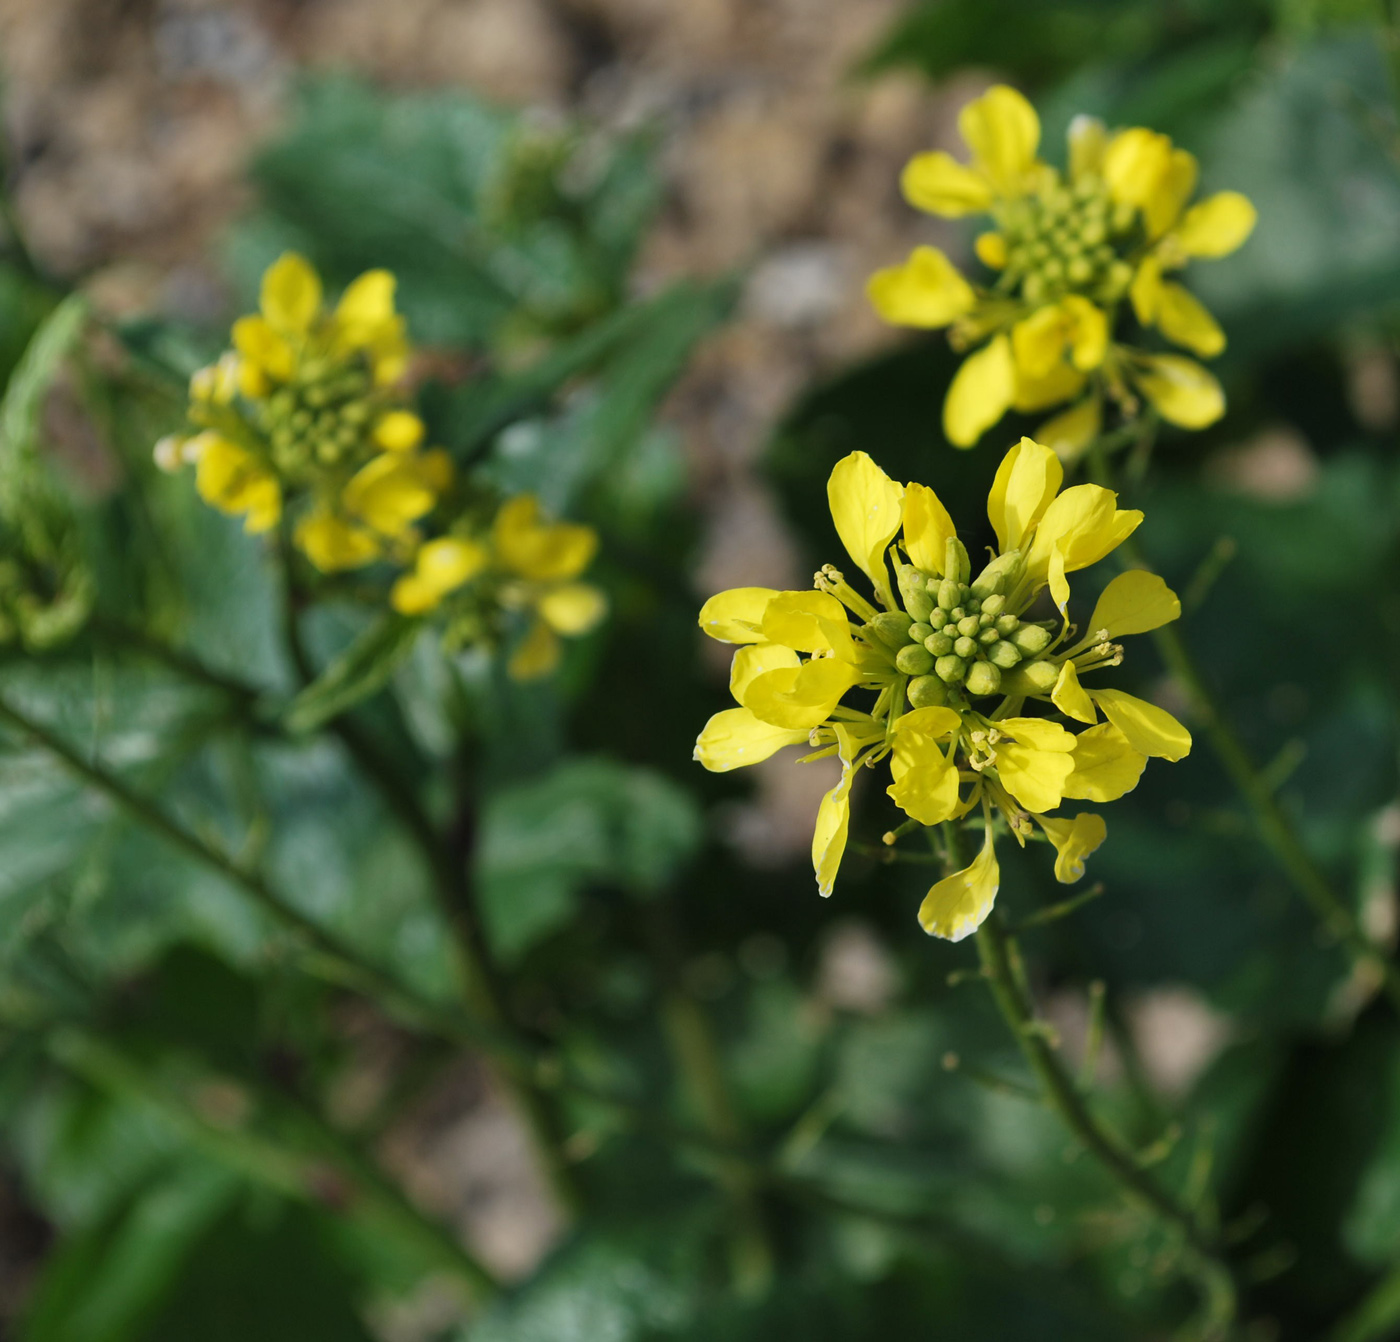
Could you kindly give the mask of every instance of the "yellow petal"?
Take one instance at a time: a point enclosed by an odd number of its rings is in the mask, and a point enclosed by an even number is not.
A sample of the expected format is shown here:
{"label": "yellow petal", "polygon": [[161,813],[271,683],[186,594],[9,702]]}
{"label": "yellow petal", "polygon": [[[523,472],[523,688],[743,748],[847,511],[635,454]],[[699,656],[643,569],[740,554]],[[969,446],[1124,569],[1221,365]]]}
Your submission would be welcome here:
{"label": "yellow petal", "polygon": [[388,270],[376,269],[361,274],[346,288],[335,310],[334,319],[341,343],[350,348],[366,347],[391,337],[397,325],[394,304],[396,279]]}
{"label": "yellow petal", "polygon": [[541,522],[538,501],[534,495],[526,494],[507,500],[498,511],[492,527],[492,542],[503,565],[523,577],[538,581],[556,581],[575,577],[588,566],[597,550],[597,536],[591,527],[574,524]]}
{"label": "yellow petal", "polygon": [[1071,295],[1062,300],[1061,307],[1065,315],[1072,362],[1075,368],[1083,372],[1093,371],[1103,363],[1108,347],[1109,326],[1107,315],[1100,307],[1079,295]]}
{"label": "yellow petal", "polygon": [[1086,382],[1085,375],[1066,361],[1061,361],[1054,366],[1047,375],[1041,378],[1031,378],[1018,371],[1013,392],[1012,407],[1022,413],[1033,413],[1074,398],[1079,395]]}
{"label": "yellow petal", "polygon": [[834,652],[845,664],[855,661],[854,650],[845,609],[837,599],[829,594],[815,591],[777,593],[766,605],[761,628],[766,641],[804,652]]}
{"label": "yellow petal", "polygon": [[1106,837],[1106,826],[1101,816],[1091,812],[1084,812],[1070,819],[1054,818],[1039,816],[1035,817],[1058,853],[1054,869],[1056,878],[1060,883],[1073,883],[1083,876],[1085,859],[1103,843]]}
{"label": "yellow petal", "polygon": [[1222,257],[1234,251],[1246,241],[1255,226],[1257,213],[1250,200],[1239,192],[1219,192],[1196,204],[1188,211],[1175,231],[1173,242],[1188,255],[1213,258]]}
{"label": "yellow petal", "polygon": [[800,660],[796,652],[784,645],[773,643],[758,643],[737,649],[731,664],[730,690],[736,701],[742,703],[748,687],[758,676],[774,670],[800,667]]}
{"label": "yellow petal", "polygon": [[999,889],[999,869],[995,856],[990,828],[987,828],[982,851],[967,868],[941,880],[931,888],[921,904],[918,915],[921,926],[930,934],[954,942],[960,941],[979,927],[990,912]]}
{"label": "yellow petal", "polygon": [[854,772],[849,762],[844,762],[841,780],[823,798],[819,808],[812,841],[812,858],[820,896],[830,896],[847,841],[850,815],[850,794]]}
{"label": "yellow petal", "polygon": [[1141,570],[1128,570],[1113,579],[1098,600],[1087,628],[1087,637],[1097,639],[1102,631],[1108,639],[1148,632],[1179,618],[1181,609],[1178,597],[1157,574]]}
{"label": "yellow petal", "polygon": [[1173,149],[1165,170],[1143,208],[1143,213],[1148,239],[1155,240],[1165,234],[1178,219],[1185,204],[1194,190],[1198,174],[1198,165],[1193,155],[1183,149]]}
{"label": "yellow petal", "polygon": [[895,325],[934,329],[946,326],[975,306],[976,298],[972,288],[942,252],[934,247],[920,246],[914,250],[904,264],[875,271],[867,283],[867,295],[877,313],[886,321]]}
{"label": "yellow petal", "polygon": [[1146,755],[1178,761],[1190,752],[1192,741],[1189,731],[1170,714],[1157,706],[1118,690],[1097,690],[1091,692],[1092,697],[1113,725],[1119,729],[1133,748]]}
{"label": "yellow petal", "polygon": [[1103,158],[1108,139],[1106,127],[1100,119],[1084,114],[1078,114],[1071,120],[1067,135],[1070,176],[1074,180],[1101,173]]}
{"label": "yellow petal", "polygon": [[952,816],[959,803],[959,782],[957,767],[947,759],[938,743],[959,728],[961,719],[957,713],[946,708],[935,707],[915,710],[898,719],[895,725],[890,766],[894,784],[887,789],[888,795],[912,818],[926,825],[940,824]]}
{"label": "yellow petal", "polygon": [[541,617],[555,632],[568,636],[582,635],[596,626],[607,613],[607,601],[600,589],[584,583],[566,583],[547,592],[538,600],[537,609]]}
{"label": "yellow petal", "polygon": [[423,440],[425,429],[422,421],[415,413],[400,409],[386,412],[376,421],[373,432],[373,440],[383,451],[406,452],[416,448]]}
{"label": "yellow petal", "polygon": [[932,706],[912,710],[899,717],[894,724],[895,751],[897,756],[902,742],[906,742],[913,736],[924,736],[937,741],[946,738],[961,725],[961,716],[955,711],[945,707]]}
{"label": "yellow petal", "polygon": [[244,497],[245,516],[244,531],[254,534],[264,532],[276,526],[281,517],[282,501],[280,486],[269,474],[254,482],[248,489]]}
{"label": "yellow petal", "polygon": [[969,447],[975,444],[982,434],[1001,419],[1011,404],[1015,389],[1015,366],[1009,337],[1002,333],[962,363],[950,386],[943,408],[944,433],[949,442],[958,447]]}
{"label": "yellow petal", "polygon": [[1071,487],[1056,497],[1046,510],[1037,528],[1027,563],[1027,570],[1035,580],[1044,581],[1048,573],[1051,549],[1058,546],[1062,554],[1066,572],[1072,572],[1084,568],[1104,557],[1131,534],[1142,521],[1141,511],[1116,509],[1116,494],[1097,485],[1087,484]]}
{"label": "yellow petal", "polygon": [[1162,283],[1158,297],[1156,319],[1157,325],[1168,339],[1202,357],[1212,357],[1219,354],[1225,347],[1226,341],[1224,332],[1207,309],[1184,287],[1175,283]]}
{"label": "yellow petal", "polygon": [[1104,722],[1078,734],[1073,755],[1074,771],[1064,783],[1063,798],[1085,800],[1102,803],[1118,799],[1135,787],[1146,764],[1147,756],[1133,748],[1120,730],[1110,722]]}
{"label": "yellow petal", "polygon": [[1004,236],[996,232],[979,234],[974,243],[974,250],[979,260],[990,269],[1000,270],[1005,267],[1007,260],[1007,244]]}
{"label": "yellow petal", "polygon": [[1171,163],[1172,145],[1168,136],[1139,127],[1122,131],[1112,137],[1104,151],[1103,175],[1113,199],[1139,208],[1144,208],[1157,190]]}
{"label": "yellow petal", "polygon": [[724,591],[709,598],[702,607],[698,618],[701,629],[710,637],[718,641],[737,644],[757,642],[763,639],[760,627],[768,601],[778,594],[776,590],[760,587],[747,587]]}
{"label": "yellow petal", "polygon": [[958,162],[944,151],[919,153],[907,163],[901,175],[901,188],[906,200],[917,209],[947,217],[957,217],[988,210],[993,202],[992,186],[983,174]]}
{"label": "yellow petal", "polygon": [[1039,750],[1060,753],[1068,753],[1074,749],[1075,739],[1074,734],[1057,724],[1042,718],[1015,717],[998,720],[995,724],[998,730],[1022,744]]}
{"label": "yellow petal", "polygon": [[1134,275],[1129,291],[1129,296],[1138,322],[1144,326],[1155,325],[1163,286],[1161,258],[1155,255],[1149,255],[1142,261]]}
{"label": "yellow petal", "polygon": [[262,393],[249,390],[247,378],[256,374],[263,374],[281,381],[290,380],[295,368],[295,359],[291,346],[266,319],[260,316],[244,316],[234,322],[231,333],[234,345],[241,357],[239,373],[240,385],[247,395],[255,396]]}
{"label": "yellow petal", "polygon": [[946,555],[946,541],[957,533],[950,515],[933,490],[921,484],[911,483],[906,487],[903,504],[903,536],[905,549],[911,564],[927,573],[941,576]]}
{"label": "yellow petal", "polygon": [[381,550],[378,540],[367,530],[333,514],[323,512],[309,515],[297,524],[294,538],[298,546],[317,569],[323,572],[336,572],[363,566],[379,557]]}
{"label": "yellow petal", "polygon": [[306,258],[288,251],[269,267],[262,277],[260,301],[260,309],[267,322],[280,331],[302,334],[308,331],[320,310],[322,295],[321,280]]}
{"label": "yellow petal", "polygon": [[1102,430],[1102,413],[1101,402],[1097,396],[1090,396],[1076,405],[1044,422],[1036,429],[1036,438],[1053,450],[1060,461],[1069,464],[1077,461]]}
{"label": "yellow petal", "polygon": [[1066,614],[1070,591],[1066,576],[1066,564],[1064,551],[1061,544],[1057,542],[1051,549],[1047,569],[1048,586],[1054,603],[1062,616]]}
{"label": "yellow petal", "polygon": [[759,720],[747,709],[743,707],[721,711],[709,719],[697,740],[693,758],[711,772],[725,772],[765,760],[784,746],[807,742],[808,731],[778,728]]}
{"label": "yellow petal", "polygon": [[1040,308],[1027,317],[1016,323],[1012,330],[1012,345],[1018,375],[1030,380],[1042,379],[1048,376],[1061,361],[1065,352],[1067,333],[1064,313],[1057,303]]}
{"label": "yellow petal", "polygon": [[400,575],[395,581],[390,592],[390,604],[398,613],[410,616],[424,614],[435,608],[441,601],[444,594],[422,580],[414,573]]}
{"label": "yellow petal", "polygon": [[281,511],[281,492],[277,480],[256,456],[217,434],[206,430],[185,444],[185,454],[196,461],[196,489],[205,502],[228,514],[245,514],[245,529],[253,532],[267,530],[279,520]]}
{"label": "yellow petal", "polygon": [[508,676],[518,681],[528,681],[547,675],[557,666],[561,653],[560,639],[543,620],[536,620],[515,650],[507,665]]}
{"label": "yellow petal", "polygon": [[1001,783],[1019,804],[1029,812],[1036,813],[1053,809],[1061,803],[1064,783],[1075,767],[1070,752],[1048,751],[1013,742],[997,744],[995,769]]}
{"label": "yellow petal", "polygon": [[435,505],[437,496],[424,480],[412,462],[395,453],[385,453],[374,458],[353,475],[342,491],[342,501],[347,509],[384,537],[401,536],[413,522],[427,514]]}
{"label": "yellow petal", "polygon": [[959,130],[973,152],[976,161],[1003,195],[1017,195],[1025,176],[1033,166],[1040,136],[1039,119],[1033,107],[1017,90],[1005,85],[995,85],[963,108],[959,115]]}
{"label": "yellow petal", "polygon": [[1009,450],[999,467],[988,498],[988,517],[995,531],[1001,552],[1019,548],[1030,530],[1037,524],[1056,495],[1063,480],[1063,468],[1053,451],[1028,437]]}
{"label": "yellow petal", "polygon": [[1142,366],[1132,371],[1136,386],[1168,422],[1189,429],[1203,429],[1216,421],[1224,414],[1225,404],[1223,392],[1218,382],[1208,371],[1192,360],[1181,355],[1163,354],[1143,357]]}
{"label": "yellow petal", "polygon": [[889,478],[865,452],[850,453],[835,465],[829,478],[827,490],[829,505],[837,533],[850,556],[871,581],[887,607],[894,607],[885,552],[899,531],[902,520],[903,487]]}
{"label": "yellow petal", "polygon": [[799,668],[773,670],[758,676],[746,687],[744,705],[762,720],[775,726],[796,730],[810,730],[827,719],[842,697],[857,681],[858,675],[854,668],[834,657],[809,660]]}
{"label": "yellow petal", "polygon": [[489,554],[485,547],[476,541],[457,537],[442,537],[427,542],[418,550],[415,564],[417,576],[440,594],[456,589],[478,574],[489,563]]}
{"label": "yellow petal", "polygon": [[1051,694],[1051,700],[1058,709],[1070,717],[1087,724],[1097,723],[1098,717],[1092,700],[1080,684],[1075,663],[1067,659],[1061,666],[1059,676]]}

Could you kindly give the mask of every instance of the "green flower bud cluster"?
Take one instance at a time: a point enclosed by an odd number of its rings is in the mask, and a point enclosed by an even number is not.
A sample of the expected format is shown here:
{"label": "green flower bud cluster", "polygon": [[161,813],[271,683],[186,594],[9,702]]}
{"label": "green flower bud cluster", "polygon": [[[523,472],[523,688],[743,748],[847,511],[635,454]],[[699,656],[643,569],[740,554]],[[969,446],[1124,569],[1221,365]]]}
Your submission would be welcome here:
{"label": "green flower bud cluster", "polygon": [[981,698],[1002,692],[1003,675],[1046,650],[1052,637],[1044,625],[1024,622],[1007,607],[1006,593],[1019,580],[1024,562],[1018,553],[1001,556],[991,562],[975,580],[970,581],[970,562],[962,543],[951,537],[947,543],[943,576],[931,576],[910,565],[900,565],[897,577],[905,611],[875,617],[874,630],[887,646],[895,647],[895,667],[910,678],[907,695],[915,708],[944,704],[954,692]]}
{"label": "green flower bud cluster", "polygon": [[1125,292],[1134,271],[1121,255],[1134,230],[1135,212],[1130,206],[1113,204],[1101,179],[1085,177],[1070,187],[1056,177],[1036,195],[1008,204],[999,220],[1007,246],[1005,283],[1019,286],[1023,297],[1032,304],[1047,303],[1074,291],[1104,303],[1117,300]]}
{"label": "green flower bud cluster", "polygon": [[360,359],[322,358],[302,360],[291,382],[275,390],[259,404],[259,425],[270,445],[274,466],[285,479],[298,480],[323,469],[366,455],[363,450],[368,430],[376,414],[370,374]]}

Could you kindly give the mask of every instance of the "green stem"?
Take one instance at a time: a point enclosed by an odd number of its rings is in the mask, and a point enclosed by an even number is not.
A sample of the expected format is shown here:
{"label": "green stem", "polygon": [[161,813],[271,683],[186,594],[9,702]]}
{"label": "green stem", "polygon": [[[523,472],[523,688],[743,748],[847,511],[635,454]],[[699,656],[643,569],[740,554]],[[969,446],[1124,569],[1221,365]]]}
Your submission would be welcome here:
{"label": "green stem", "polygon": [[[1392,1006],[1400,1012],[1400,968],[1366,935],[1353,914],[1301,842],[1296,826],[1285,814],[1266,780],[1248,753],[1175,625],[1169,624],[1154,631],[1151,636],[1167,668],[1185,692],[1194,714],[1204,729],[1211,748],[1252,815],[1258,835],[1327,930],[1340,941],[1357,961],[1372,968]],[[1095,473],[1101,483],[1111,489],[1113,482],[1106,455],[1097,445],[1089,450]],[[1134,540],[1129,539],[1120,546],[1120,554],[1127,565],[1151,571]]]}
{"label": "green stem", "polygon": [[[49,1036],[48,1048],[60,1064],[97,1087],[152,1111],[203,1152],[247,1177],[282,1194],[316,1206],[324,1205],[325,1171],[320,1162],[288,1150],[240,1126],[213,1124],[154,1080],[150,1066],[136,1062],[108,1044],[83,1031],[66,1025]],[[316,1115],[299,1108],[298,1116],[337,1172],[354,1186],[365,1211],[408,1243],[415,1244],[430,1262],[455,1274],[478,1300],[495,1294],[500,1288],[493,1274],[446,1229],[424,1215],[377,1167]]]}
{"label": "green stem", "polygon": [[[467,851],[455,852],[438,831],[419,802],[412,782],[402,776],[367,733],[346,714],[339,714],[329,727],[419,848],[431,872],[431,890],[445,924],[452,933],[469,1012],[492,1028],[506,1030],[508,1017],[473,913],[468,869],[470,841],[461,846]],[[572,1217],[582,1208],[582,1192],[565,1152],[560,1120],[548,1097],[527,1078],[507,1070],[500,1074],[512,1101],[531,1134],[543,1171],[561,1208]],[[301,682],[308,685],[315,677],[315,670],[301,635],[298,613],[299,597],[293,581],[292,557],[285,536],[283,540],[284,630],[288,649]]]}

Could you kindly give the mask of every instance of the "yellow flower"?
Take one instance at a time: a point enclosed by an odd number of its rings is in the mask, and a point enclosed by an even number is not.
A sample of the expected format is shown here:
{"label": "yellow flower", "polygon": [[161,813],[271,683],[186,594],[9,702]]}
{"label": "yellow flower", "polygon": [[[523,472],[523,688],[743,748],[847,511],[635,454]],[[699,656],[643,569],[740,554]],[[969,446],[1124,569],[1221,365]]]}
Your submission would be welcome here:
{"label": "yellow flower", "polygon": [[936,247],[918,246],[904,264],[880,270],[868,281],[868,295],[878,313],[891,324],[949,331],[954,348],[972,351],[956,373],[944,404],[944,434],[955,446],[970,447],[1010,409],[1029,414],[1085,396],[1071,411],[1048,422],[1041,434],[1069,459],[1098,432],[1105,395],[1133,414],[1135,393],[1147,399],[1166,420],[1188,428],[1201,428],[1223,414],[1224,398],[1213,376],[1184,355],[1150,355],[1113,339],[1126,297],[1137,320],[1202,358],[1212,357],[1225,347],[1221,328],[1189,290],[1164,276],[1196,257],[1223,257],[1245,242],[1254,224],[1255,210],[1243,195],[1225,191],[1186,209],[1197,179],[1197,161],[1165,136],[1140,127],[1111,134],[1093,118],[1077,118],[1070,129],[1067,171],[1063,172],[1037,159],[1041,127],[1034,109],[1017,91],[999,84],[963,108],[958,124],[972,156],[965,165],[943,151],[915,155],[900,179],[906,199],[918,209],[947,217],[989,213],[995,227],[976,238],[975,254],[993,275],[986,285],[972,285]]}
{"label": "yellow flower", "polygon": [[[842,773],[818,809],[812,853],[820,894],[830,894],[849,832],[851,792],[859,770],[889,760],[888,796],[911,820],[928,827],[954,822],[980,807],[985,842],[973,864],[933,885],[918,914],[926,931],[955,941],[977,928],[993,904],[998,880],[993,838],[996,816],[1022,845],[1040,831],[1056,850],[1056,879],[1073,882],[1107,831],[1097,814],[1053,815],[1067,800],[1111,801],[1134,787],[1149,756],[1178,760],[1190,750],[1190,733],[1161,708],[1118,690],[1094,686],[1093,674],[1122,662],[1123,650],[1115,639],[1155,629],[1180,615],[1177,598],[1156,575],[1130,570],[1108,583],[1079,639],[1068,621],[1069,576],[1107,556],[1138,526],[1141,513],[1117,508],[1115,494],[1096,485],[1063,486],[1063,466],[1051,449],[1026,437],[1005,455],[989,493],[987,509],[999,550],[976,577],[950,516],[931,488],[891,481],[865,453],[853,453],[835,466],[827,488],[833,521],[844,548],[874,590],[872,603],[828,565],[816,576],[813,592],[739,588],[714,595],[700,611],[700,626],[711,638],[736,645],[729,687],[738,706],[713,715],[697,741],[695,757],[705,768],[721,772],[757,763],[789,745],[809,744],[809,759],[837,757]],[[1031,605],[1047,588],[1061,616],[1050,621],[1028,619]],[[863,706],[848,702],[850,694],[870,696]]]}
{"label": "yellow flower", "polygon": [[420,547],[415,557],[414,571],[397,579],[391,592],[391,603],[396,610],[405,615],[423,614],[437,607],[445,596],[467,583],[487,566],[490,554],[484,545],[470,539],[448,536],[429,541]]}
{"label": "yellow flower", "polygon": [[[221,442],[197,476],[201,495],[225,511],[247,512],[249,530],[265,529],[277,522],[283,501],[297,517],[293,540],[317,568],[329,572],[358,567],[416,544],[414,525],[432,511],[452,483],[452,462],[442,449],[422,451],[426,425],[391,389],[404,370],[409,349],[403,319],[394,309],[395,277],[383,270],[369,271],[351,283],[333,309],[327,309],[321,277],[304,257],[287,252],[269,267],[262,279],[258,312],[238,318],[231,331],[233,349],[191,378],[189,418]],[[201,434],[188,439],[174,434],[156,445],[157,463],[172,471],[202,453]]]}

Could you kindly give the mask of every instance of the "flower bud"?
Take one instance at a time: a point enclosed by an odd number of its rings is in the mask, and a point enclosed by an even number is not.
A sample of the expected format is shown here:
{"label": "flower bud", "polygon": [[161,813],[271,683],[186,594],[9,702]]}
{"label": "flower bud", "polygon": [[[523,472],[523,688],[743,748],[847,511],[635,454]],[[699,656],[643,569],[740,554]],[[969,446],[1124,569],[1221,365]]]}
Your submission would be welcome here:
{"label": "flower bud", "polygon": [[959,604],[959,585],[954,579],[945,577],[939,586],[938,597],[938,605],[945,610],[951,611]]}
{"label": "flower bud", "polygon": [[983,614],[998,616],[1003,612],[1005,605],[1005,596],[999,592],[981,598],[981,610]]}
{"label": "flower bud", "polygon": [[966,636],[961,636],[953,643],[953,651],[960,657],[966,660],[974,656],[979,647],[973,638]]}
{"label": "flower bud", "polygon": [[936,657],[940,657],[946,655],[952,651],[954,641],[952,637],[945,633],[936,633],[925,640],[925,648]]}
{"label": "flower bud", "polygon": [[973,664],[967,674],[966,687],[970,694],[982,696],[995,694],[1001,686],[1001,673],[997,668],[986,661],[979,660]]}
{"label": "flower bud", "polygon": [[907,635],[908,640],[917,643],[924,643],[926,639],[932,635],[934,631],[931,625],[926,623],[917,622],[910,625]]}
{"label": "flower bud", "polygon": [[1005,638],[1013,634],[1020,626],[1020,618],[1010,614],[1003,614],[996,619],[995,626],[1001,636]]}
{"label": "flower bud", "polygon": [[986,655],[991,662],[1004,670],[1008,670],[1016,665],[1022,660],[1020,652],[1012,643],[1002,640],[991,646]]}
{"label": "flower bud", "polygon": [[1051,662],[1040,660],[1025,663],[1003,677],[1002,688],[1007,695],[1048,694],[1058,680],[1058,668]]}
{"label": "flower bud", "polygon": [[935,608],[930,614],[928,622],[934,632],[940,630],[948,623],[948,613],[940,608]]}
{"label": "flower bud", "polygon": [[934,667],[934,656],[922,646],[914,644],[906,644],[897,653],[895,659],[896,668],[902,673],[913,676],[922,676],[928,674]]}
{"label": "flower bud", "polygon": [[873,617],[862,629],[892,650],[897,650],[908,641],[909,631],[912,623],[907,615],[902,612],[883,612]]}
{"label": "flower bud", "polygon": [[965,662],[957,656],[947,655],[938,658],[934,669],[937,676],[948,685],[957,684],[962,681],[965,669]]}
{"label": "flower bud", "polygon": [[1017,550],[995,557],[982,571],[972,585],[972,591],[981,599],[1013,588],[1024,572],[1024,556]]}
{"label": "flower bud", "polygon": [[989,627],[983,629],[976,635],[977,641],[984,645],[992,645],[1000,642],[1000,636],[994,628]]}
{"label": "flower bud", "polygon": [[965,546],[954,536],[949,536],[945,543],[944,576],[960,583],[966,583],[970,575],[970,560]]}
{"label": "flower bud", "polygon": [[975,615],[968,615],[958,621],[957,626],[958,634],[966,636],[975,636],[981,627],[979,618]]}
{"label": "flower bud", "polygon": [[992,627],[995,622],[994,616],[990,613],[984,611],[978,618],[980,627],[984,629]]}
{"label": "flower bud", "polygon": [[943,706],[946,702],[946,691],[943,682],[935,675],[923,675],[910,680],[907,689],[907,694],[910,704],[915,708]]}
{"label": "flower bud", "polygon": [[927,620],[935,604],[928,591],[926,581],[921,573],[911,565],[903,564],[898,567],[897,580],[904,606],[912,620],[919,621]]}
{"label": "flower bud", "polygon": [[1044,650],[1051,641],[1050,631],[1039,625],[1028,624],[1022,625],[1011,634],[1011,640],[1022,653],[1033,655]]}

